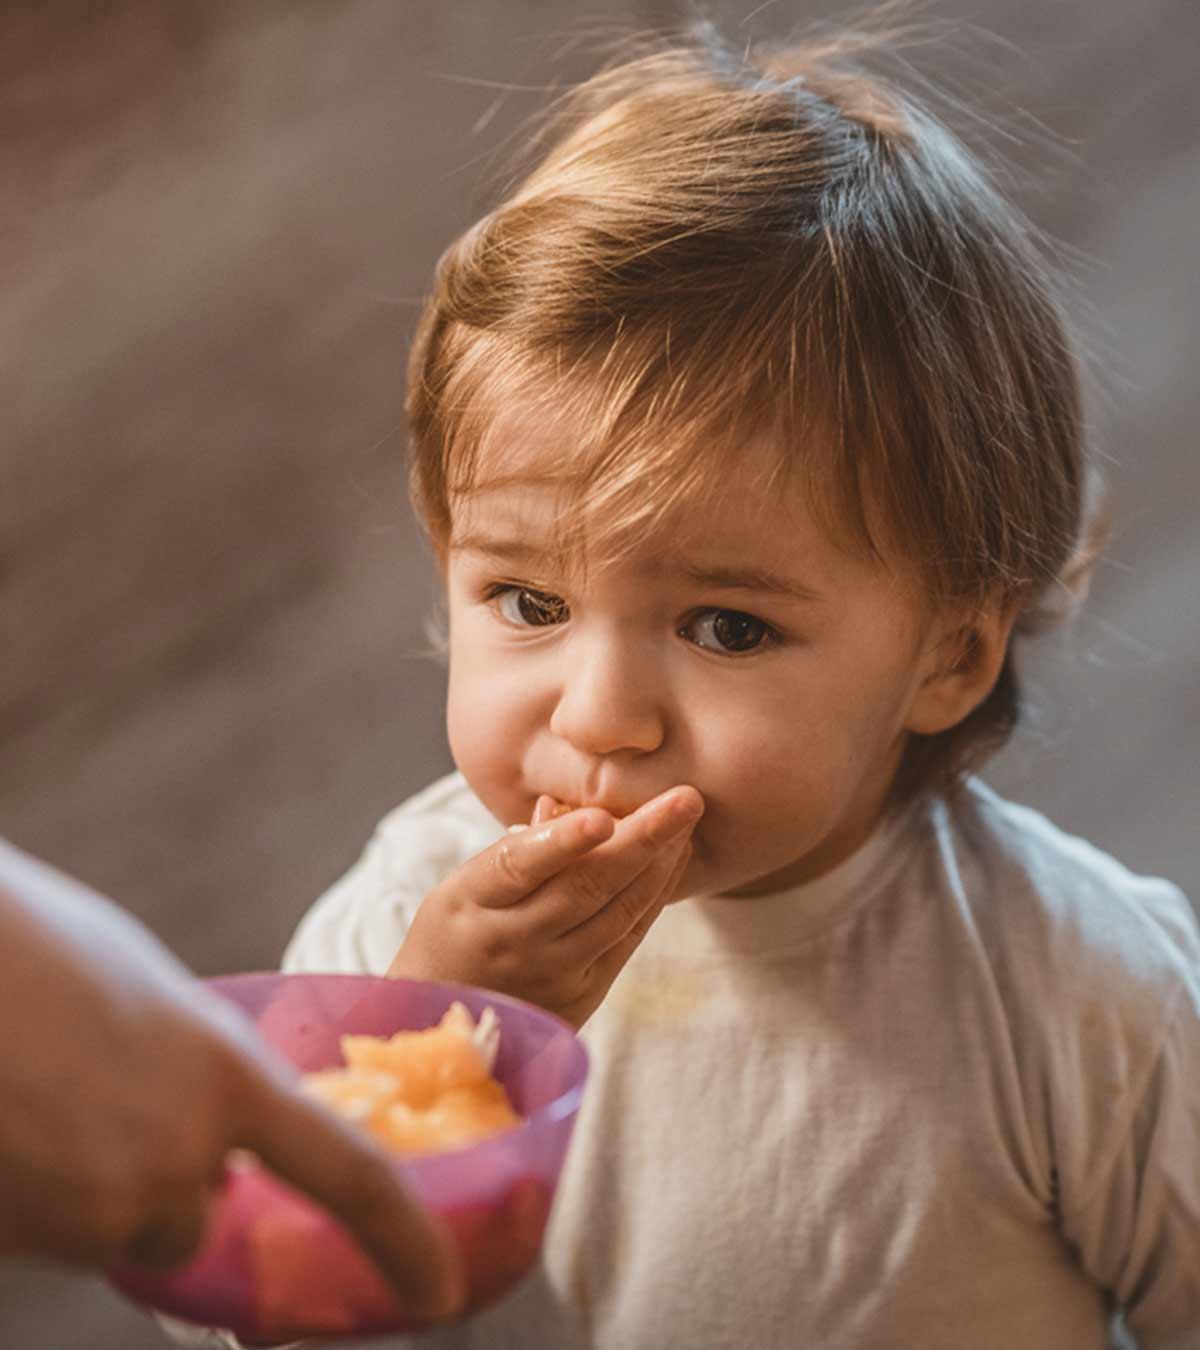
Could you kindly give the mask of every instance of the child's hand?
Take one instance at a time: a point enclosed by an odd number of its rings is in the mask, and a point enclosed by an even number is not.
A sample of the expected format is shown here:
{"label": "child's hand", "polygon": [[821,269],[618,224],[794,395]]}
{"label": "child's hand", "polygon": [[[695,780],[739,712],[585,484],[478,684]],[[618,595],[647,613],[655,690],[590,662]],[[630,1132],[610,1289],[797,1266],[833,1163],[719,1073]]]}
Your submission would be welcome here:
{"label": "child's hand", "polygon": [[620,821],[598,808],[581,808],[548,820],[558,805],[548,798],[540,798],[531,827],[515,830],[457,870],[427,895],[388,974],[395,976],[469,983],[512,994],[538,1004],[579,1028],[601,1002],[615,978],[672,895],[691,854],[691,833],[705,806],[696,789],[682,785],[665,792]]}

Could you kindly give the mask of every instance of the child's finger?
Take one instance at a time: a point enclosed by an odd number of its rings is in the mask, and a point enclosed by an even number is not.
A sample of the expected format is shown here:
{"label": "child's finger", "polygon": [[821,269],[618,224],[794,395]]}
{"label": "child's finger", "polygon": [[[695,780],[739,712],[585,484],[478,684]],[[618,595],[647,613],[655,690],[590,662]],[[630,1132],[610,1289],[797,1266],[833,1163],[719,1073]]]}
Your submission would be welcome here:
{"label": "child's finger", "polygon": [[692,849],[690,843],[681,849],[674,866],[657,896],[626,933],[613,943],[594,964],[606,987],[612,982],[643,940],[667,903],[670,901],[692,855]]}
{"label": "child's finger", "polygon": [[553,819],[558,815],[563,813],[563,809],[555,798],[543,793],[537,800],[530,823],[535,826]]}
{"label": "child's finger", "polygon": [[520,900],[613,835],[615,823],[611,815],[597,808],[575,810],[564,817],[508,834],[465,864],[453,875],[453,893],[467,903],[486,908],[506,908]]}
{"label": "child's finger", "polygon": [[533,826],[544,823],[568,812],[571,808],[558,802],[551,796],[544,794],[537,799],[529,824],[521,823],[514,824],[506,828],[509,834],[520,833]]}
{"label": "child's finger", "polygon": [[671,865],[681,837],[690,833],[705,808],[698,790],[683,784],[650,801],[616,824],[612,839],[582,859],[567,867],[543,893],[531,895],[526,906],[536,910],[540,927],[545,935],[569,933],[614,904],[635,906],[626,928],[637,918],[643,892],[641,888],[622,901],[620,896],[648,869],[661,878],[662,869]]}
{"label": "child's finger", "polygon": [[591,964],[622,943],[645,923],[629,951],[633,950],[674,889],[692,852],[689,832],[679,836],[671,845],[660,849],[652,861],[602,909],[574,927],[561,938],[565,959],[573,963]]}

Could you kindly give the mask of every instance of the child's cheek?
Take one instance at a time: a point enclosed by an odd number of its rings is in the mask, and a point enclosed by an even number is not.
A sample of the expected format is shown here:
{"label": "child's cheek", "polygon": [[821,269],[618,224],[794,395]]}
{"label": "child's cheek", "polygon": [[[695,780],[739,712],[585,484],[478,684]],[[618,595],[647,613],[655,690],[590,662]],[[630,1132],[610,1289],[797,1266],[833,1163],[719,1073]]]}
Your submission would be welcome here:
{"label": "child's cheek", "polygon": [[465,674],[457,674],[452,667],[448,696],[447,733],[451,752],[456,765],[485,806],[505,824],[527,818],[524,799],[519,790],[523,752],[522,722],[518,714],[504,694],[503,683],[469,668]]}
{"label": "child's cheek", "polygon": [[816,842],[832,828],[854,794],[860,771],[854,735],[842,736],[830,722],[819,717],[797,719],[794,714],[758,728],[759,736],[747,735],[738,746],[730,745],[721,761],[725,771],[723,788],[729,804],[728,821],[742,848],[773,853],[784,840],[788,849],[799,843]]}

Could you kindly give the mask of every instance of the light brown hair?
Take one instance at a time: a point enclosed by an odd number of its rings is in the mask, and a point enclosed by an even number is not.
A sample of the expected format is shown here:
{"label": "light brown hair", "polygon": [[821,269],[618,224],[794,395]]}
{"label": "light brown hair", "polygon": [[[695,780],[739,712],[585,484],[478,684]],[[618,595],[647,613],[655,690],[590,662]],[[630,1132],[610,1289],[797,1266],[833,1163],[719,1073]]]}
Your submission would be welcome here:
{"label": "light brown hair", "polygon": [[[1030,224],[1002,198],[978,163],[920,101],[860,65],[858,39],[741,52],[706,28],[605,69],[565,98],[531,174],[442,256],[411,356],[408,404],[413,501],[439,553],[449,544],[454,498],[472,488],[496,399],[516,396],[547,413],[565,405],[588,434],[544,468],[569,489],[561,527],[569,539],[584,519],[618,541],[662,524],[678,506],[728,489],[740,448],[767,435],[779,450],[778,477],[801,477],[812,499],[853,544],[883,559],[899,554],[918,568],[932,602],[1003,603],[1019,610],[1018,632],[1035,629],[1082,591],[1094,553],[1076,363],[1054,284]],[[1018,684],[1011,651],[990,696],[955,729],[911,740],[896,788],[901,797],[925,789],[948,791],[1009,737],[1019,714]]]}

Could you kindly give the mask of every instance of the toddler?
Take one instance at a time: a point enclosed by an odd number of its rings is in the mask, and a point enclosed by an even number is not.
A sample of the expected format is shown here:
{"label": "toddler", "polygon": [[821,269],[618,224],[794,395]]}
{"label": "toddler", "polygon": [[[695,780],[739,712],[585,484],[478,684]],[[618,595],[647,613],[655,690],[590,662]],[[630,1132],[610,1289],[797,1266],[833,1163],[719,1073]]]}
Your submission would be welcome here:
{"label": "toddler", "polygon": [[1066,609],[1084,587],[1096,533],[1073,354],[1030,228],[932,114],[834,43],[743,54],[706,32],[606,69],[571,95],[536,168],[442,258],[411,359],[412,490],[445,582],[449,622],[449,740],[458,769],[388,815],[360,863],[305,918],[285,966],[467,981],[534,1000],[582,1028],[592,1073],[538,1273],[501,1305],[427,1343],[519,1350],[787,1347],[817,1350],[1101,1350],[1121,1322],[1151,1350],[1200,1347],[1200,938],[1184,898],[987,789],[972,773],[1011,732],[1020,710],[1012,640]]}

